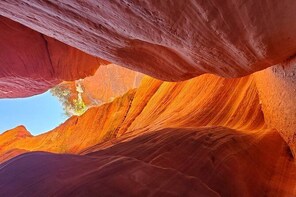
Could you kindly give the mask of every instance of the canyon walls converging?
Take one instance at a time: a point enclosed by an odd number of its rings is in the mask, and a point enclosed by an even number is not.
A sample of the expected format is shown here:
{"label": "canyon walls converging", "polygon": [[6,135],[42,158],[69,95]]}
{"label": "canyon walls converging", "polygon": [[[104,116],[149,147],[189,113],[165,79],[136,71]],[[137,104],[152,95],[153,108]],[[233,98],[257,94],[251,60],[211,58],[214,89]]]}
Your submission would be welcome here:
{"label": "canyon walls converging", "polygon": [[14,1],[2,0],[0,6],[0,98],[26,97],[42,93],[54,87],[69,90],[69,95],[61,100],[70,103],[80,99],[89,108],[80,116],[73,116],[55,129],[34,137],[22,125],[0,134],[0,195],[12,196],[69,195],[92,196],[96,195],[117,196],[205,196],[296,196],[296,58],[296,0],[247,1],[217,0],[204,1],[200,0],[99,1],[59,0],[55,1],[31,0]]}
{"label": "canyon walls converging", "polygon": [[[0,194],[16,195],[20,194],[35,195],[43,194],[52,195],[70,195],[73,191],[77,191],[79,195],[86,195],[90,196],[101,195],[140,196],[138,195],[166,196],[172,193],[176,195],[227,196],[295,196],[295,184],[296,166],[288,146],[276,130],[268,128],[265,122],[254,77],[250,76],[236,79],[227,79],[211,75],[205,75],[183,82],[165,82],[147,77],[144,78],[139,88],[131,91],[109,103],[89,109],[82,116],[72,117],[56,129],[38,136],[20,135],[25,132],[23,127],[19,127],[0,135],[1,147],[0,153],[2,162],[11,158],[16,157],[0,165]],[[57,153],[71,153],[80,155],[54,154],[36,152],[24,154],[32,151],[43,151]],[[20,179],[13,179],[20,171],[24,174]],[[4,139],[7,135],[10,140],[8,144]],[[30,181],[33,176],[34,180]]]}
{"label": "canyon walls converging", "polygon": [[[138,89],[131,90],[121,97],[116,98],[113,102],[107,103],[101,106],[91,108],[80,116],[73,116],[64,123],[52,131],[33,137],[16,140],[16,143],[11,143],[8,145],[3,145],[0,151],[0,155],[4,155],[12,149],[17,149],[31,151],[46,151],[58,153],[78,153],[87,148],[109,140],[115,140],[119,137],[124,136],[137,135],[170,127],[176,127],[223,126],[244,131],[254,131],[260,129],[266,128],[253,76],[236,79],[227,79],[211,75],[204,75],[188,81],[180,82],[176,83],[172,82],[165,82],[148,77],[144,78]],[[191,90],[190,95],[188,90]]]}

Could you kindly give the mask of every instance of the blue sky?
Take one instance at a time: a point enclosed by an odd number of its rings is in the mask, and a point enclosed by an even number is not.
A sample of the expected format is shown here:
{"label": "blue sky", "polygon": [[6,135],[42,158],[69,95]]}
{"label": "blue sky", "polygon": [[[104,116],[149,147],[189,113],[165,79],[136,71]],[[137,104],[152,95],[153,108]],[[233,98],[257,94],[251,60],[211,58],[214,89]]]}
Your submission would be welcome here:
{"label": "blue sky", "polygon": [[26,98],[8,99],[0,99],[0,134],[7,130],[15,127],[19,125],[24,125],[31,134],[36,135],[50,130],[54,128],[66,120],[67,118],[64,114],[63,109],[61,104],[56,97],[52,96],[50,92],[48,92],[35,96]]}

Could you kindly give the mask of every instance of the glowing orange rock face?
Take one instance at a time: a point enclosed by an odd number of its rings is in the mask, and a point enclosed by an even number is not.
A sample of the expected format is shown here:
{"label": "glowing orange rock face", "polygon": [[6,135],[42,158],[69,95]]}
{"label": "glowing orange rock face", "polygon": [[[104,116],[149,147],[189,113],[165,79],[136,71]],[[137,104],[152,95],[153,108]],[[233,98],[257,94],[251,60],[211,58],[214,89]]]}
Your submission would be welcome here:
{"label": "glowing orange rock face", "polygon": [[[130,70],[113,64],[109,64],[100,67],[93,76],[87,77],[78,81],[67,81],[62,83],[57,86],[58,88],[60,87],[65,90],[69,90],[70,94],[68,97],[69,102],[73,102],[73,100],[78,98],[78,94],[80,93],[84,103],[88,106],[95,106],[103,104],[107,102],[111,102],[115,98],[124,94],[131,89],[137,88],[139,85],[144,75],[140,73]],[[77,91],[77,83],[79,83],[81,91]]]}
{"label": "glowing orange rock face", "polygon": [[[36,196],[43,194],[52,195],[52,194],[67,195],[79,188],[81,195],[94,196],[99,194],[129,196],[145,195],[166,196],[172,193],[188,195],[223,196],[238,196],[243,191],[246,196],[260,196],[264,195],[293,196],[294,192],[296,167],[288,146],[275,129],[269,129],[265,123],[254,77],[250,76],[242,78],[227,79],[208,74],[183,82],[165,82],[145,76],[139,88],[130,91],[123,96],[101,106],[92,108],[80,117],[72,117],[63,124],[51,131],[35,137],[20,138],[7,145],[0,144],[1,148],[0,153],[2,162],[14,158],[0,165],[0,194],[18,195],[21,190],[24,194],[28,194],[34,189]],[[19,157],[12,158],[19,154],[33,151],[44,151],[56,153],[74,153],[80,155],[58,155],[46,153],[27,153]],[[6,186],[11,179],[11,173],[19,171],[23,173],[22,177],[11,182],[13,189]],[[34,183],[27,185],[29,177],[34,177]],[[40,185],[46,184],[46,188]]]}
{"label": "glowing orange rock face", "polygon": [[[22,126],[0,135],[0,154],[2,162],[25,152],[44,151],[55,153],[73,153],[78,155],[61,155],[45,153],[28,153],[0,165],[0,194],[14,196],[22,194],[30,195],[34,188],[35,195],[69,195],[79,187],[82,195],[140,196],[145,195],[160,196],[184,194],[190,196],[295,196],[296,168],[292,155],[296,156],[295,89],[295,60],[293,56],[296,52],[296,0],[246,1],[150,1],[90,2],[78,1],[33,1],[28,2],[0,1],[0,14],[19,22],[43,34],[38,33],[6,18],[0,17],[0,45],[0,97],[21,97],[40,93],[65,80],[73,80],[92,75],[98,67],[106,62],[96,57],[145,73],[160,79],[180,81],[206,73],[211,73],[226,77],[250,76],[228,79],[208,74],[182,82],[165,82],[148,77],[144,78],[138,89],[131,90],[112,102],[90,109],[80,117],[72,117],[57,128],[39,136],[31,136]],[[91,78],[86,78],[84,84],[95,99],[108,99],[115,93],[111,87],[101,89],[94,85]],[[21,179],[16,179],[11,175],[16,172],[23,172]],[[278,65],[254,74],[250,74],[276,64]],[[112,85],[112,80],[100,82]],[[98,81],[104,78],[102,74],[98,74]],[[34,176],[35,183],[30,182]]]}
{"label": "glowing orange rock face", "polygon": [[292,0],[277,0],[263,1],[251,0],[242,2],[229,0],[221,1],[198,1],[194,0],[184,1],[166,0],[162,2],[156,1],[123,1],[117,2],[107,1],[69,1],[59,0],[52,2],[34,0],[29,2],[23,3],[16,1],[0,1],[0,14],[19,22],[43,34],[54,38],[90,54],[120,65],[136,70],[161,79],[177,81],[191,78],[204,73],[212,73],[227,77],[234,77],[243,76],[276,64],[285,60],[296,53],[296,24],[294,20],[296,13],[296,2]]}
{"label": "glowing orange rock face", "polygon": [[[239,79],[226,79],[212,75],[205,75],[183,82],[164,82],[148,77],[144,78],[140,86],[137,90],[131,90],[123,96],[115,99],[113,102],[105,104],[99,107],[93,107],[80,117],[73,116],[63,124],[50,132],[34,137],[27,139],[22,139],[13,144],[4,147],[1,154],[14,148],[31,151],[35,151],[39,150],[60,153],[78,153],[83,150],[96,144],[110,140],[114,140],[121,136],[138,135],[145,132],[157,130],[170,127],[176,127],[224,126],[245,131],[263,129],[265,125],[253,77],[247,77]],[[188,95],[188,89],[192,91]]]}
{"label": "glowing orange rock face", "polygon": [[1,134],[0,137],[0,142],[1,146],[0,149],[7,145],[11,143],[13,143],[14,140],[24,139],[25,138],[32,137],[32,136],[29,131],[28,132],[24,126],[19,126],[15,128],[7,131]]}
{"label": "glowing orange rock face", "polygon": [[23,126],[19,126],[17,127],[0,134],[0,151],[1,153],[0,160],[3,161],[7,160],[21,154],[28,151],[24,150],[12,147],[13,148],[7,149],[7,148],[16,143],[20,140],[25,139],[31,138],[32,136],[28,130]]}
{"label": "glowing orange rock face", "polygon": [[[156,130],[169,127],[196,127],[209,125],[210,126],[215,125],[226,126],[232,128],[238,128],[242,130],[251,130],[264,127],[264,120],[260,105],[255,83],[254,78],[250,76],[242,78],[231,79],[227,79],[208,74],[187,81],[174,83],[158,81],[154,79],[148,78],[142,82],[142,86],[139,87],[137,91],[131,107],[130,113],[125,118],[133,122],[126,129],[123,125],[121,132],[140,132],[148,130]],[[146,87],[154,86],[158,89],[150,88],[148,90],[153,89],[150,94]],[[149,100],[143,103],[146,99],[146,96]]]}
{"label": "glowing orange rock face", "polygon": [[127,69],[118,66],[113,64],[109,64],[101,67],[96,72],[94,76],[89,77],[85,78],[82,82],[82,86],[84,90],[84,92],[82,95],[84,101],[88,104],[98,104],[112,101],[115,98],[122,95],[131,89],[137,88],[142,80],[143,74]]}
{"label": "glowing orange rock face", "polygon": [[[95,107],[90,109],[80,117],[74,116],[70,118],[64,123],[53,130],[43,134],[29,138],[19,139],[15,140],[15,143],[5,144],[0,144],[2,148],[0,151],[0,156],[13,149],[19,149],[29,151],[45,151],[59,153],[78,153],[86,148],[115,137],[114,134],[123,121],[128,109],[129,104],[134,96],[134,90],[132,90],[125,95],[114,100],[114,102],[108,103],[99,107]],[[8,159],[5,157],[4,159],[1,157],[1,161]]]}

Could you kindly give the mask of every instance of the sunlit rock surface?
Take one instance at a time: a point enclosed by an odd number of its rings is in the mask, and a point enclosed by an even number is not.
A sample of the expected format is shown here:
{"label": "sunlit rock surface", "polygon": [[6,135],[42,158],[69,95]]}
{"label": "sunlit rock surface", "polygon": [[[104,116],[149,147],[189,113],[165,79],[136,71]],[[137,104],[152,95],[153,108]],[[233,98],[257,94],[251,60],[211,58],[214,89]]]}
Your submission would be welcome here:
{"label": "sunlit rock surface", "polygon": [[[0,186],[0,194],[8,194],[12,196],[22,194],[33,196],[48,195],[68,195],[72,194],[94,196],[98,195],[145,196],[168,196],[172,194],[176,195],[193,196],[199,195],[204,196],[291,196],[296,195],[295,191],[296,171],[295,163],[289,147],[277,131],[269,127],[265,124],[254,76],[250,76],[242,78],[228,79],[208,74],[183,82],[165,82],[148,77],[144,78],[139,88],[130,91],[123,96],[117,98],[112,102],[90,109],[80,117],[72,117],[63,124],[49,132],[38,136],[18,139],[7,145],[1,145]],[[56,154],[32,152],[15,157],[23,152],[42,151],[64,154]],[[15,179],[19,172],[23,172],[21,178]],[[77,155],[68,155],[64,153],[71,153]],[[13,154],[7,154],[14,150]]]}
{"label": "sunlit rock surface", "polygon": [[13,146],[9,149],[5,148],[8,147],[9,147],[13,144],[18,143],[16,142],[22,139],[27,139],[32,137],[32,136],[28,130],[23,126],[19,126],[17,127],[2,133],[1,135],[0,133],[0,152],[2,153],[0,157],[0,160],[3,161],[7,160],[23,153],[27,152],[27,150],[17,149],[19,148],[14,148]]}
{"label": "sunlit rock surface", "polygon": [[82,85],[83,91],[82,96],[87,105],[96,105],[105,103],[111,101],[117,97],[122,95],[131,89],[137,88],[139,86],[142,79],[144,75],[140,73],[124,68],[118,66],[113,64],[108,64],[108,65],[100,67],[93,76],[88,77],[82,80]]}
{"label": "sunlit rock surface", "polygon": [[63,104],[66,114],[71,115],[77,115],[73,109],[77,104],[77,100],[81,100],[85,108],[89,108],[93,106],[97,106],[112,101],[117,97],[121,96],[130,90],[138,87],[144,75],[140,73],[112,64],[100,66],[100,67],[93,76],[88,77],[74,81],[65,81],[51,89],[52,94],[58,97]]}
{"label": "sunlit rock surface", "polygon": [[89,147],[105,141],[112,140],[124,135],[138,135],[142,133],[148,132],[170,127],[176,127],[224,126],[235,129],[246,130],[252,130],[261,129],[266,127],[260,105],[254,80],[252,76],[236,79],[227,79],[208,74],[183,82],[164,82],[148,77],[144,78],[138,89],[131,90],[123,96],[116,98],[113,102],[105,104],[101,106],[91,108],[81,116],[74,116],[69,119],[63,124],[51,131],[31,138],[18,140],[16,143],[4,147],[0,155],[13,148],[31,151],[46,151],[58,153],[77,153]]}
{"label": "sunlit rock surface", "polygon": [[28,130],[23,126],[19,126],[17,127],[2,133],[1,135],[0,133],[0,142],[1,146],[0,149],[7,145],[12,144],[14,140],[25,139],[32,136]]}
{"label": "sunlit rock surface", "polygon": [[[296,196],[295,136],[295,108],[296,0],[246,1],[201,1],[197,0],[179,1],[168,0],[160,1],[59,1],[23,1],[0,1],[0,4],[0,39],[0,97],[23,97],[40,93],[65,80],[71,81],[92,75],[100,65],[110,62],[165,80],[183,82],[166,82],[148,77],[143,78],[140,86],[106,104],[91,108],[81,116],[74,116],[55,129],[39,136],[31,136],[22,126],[0,135],[0,195],[13,196],[71,195],[90,196],[102,195],[117,196],[285,196]],[[106,90],[107,96],[112,88],[100,89],[102,96]],[[90,92],[100,96],[93,88],[90,81]]]}
{"label": "sunlit rock surface", "polygon": [[227,77],[236,77],[246,75],[273,65],[280,63],[296,53],[296,25],[295,21],[296,11],[296,0],[281,0],[259,1],[255,0],[239,1],[205,1],[193,0],[185,1],[165,0],[161,2],[157,0],[143,1],[80,1],[76,0],[66,1],[62,0],[54,1],[25,0],[23,1],[0,1],[0,14],[19,22],[45,35],[55,38],[60,41],[95,56],[109,61],[147,74],[161,79],[175,81],[188,79],[204,73],[212,73]]}

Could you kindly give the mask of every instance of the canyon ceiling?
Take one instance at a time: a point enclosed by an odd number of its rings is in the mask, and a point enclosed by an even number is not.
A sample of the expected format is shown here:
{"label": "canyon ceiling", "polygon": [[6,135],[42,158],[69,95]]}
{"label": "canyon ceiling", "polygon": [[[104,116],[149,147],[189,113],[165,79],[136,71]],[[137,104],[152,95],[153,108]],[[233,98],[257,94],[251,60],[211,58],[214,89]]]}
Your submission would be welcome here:
{"label": "canyon ceiling", "polygon": [[[101,88],[88,78],[83,82],[88,88],[85,94],[102,101],[100,106],[94,106],[80,116],[73,116],[54,130],[38,136],[32,136],[22,125],[0,135],[0,193],[12,196],[24,194],[36,196],[43,194],[65,196],[77,191],[76,195],[167,196],[197,196],[296,196],[296,165],[293,157],[296,151],[296,0],[279,0],[259,1],[254,0],[220,1],[186,0],[138,1],[134,0],[102,1],[59,0],[55,1],[33,0],[2,0],[0,6],[0,98],[26,97],[42,93],[62,82],[70,85],[76,80],[94,75]],[[117,75],[115,89],[109,88],[116,71]],[[16,172],[23,172],[24,176],[16,181]],[[145,76],[133,73],[125,68],[149,75]],[[69,180],[71,175],[75,175],[71,182],[59,182],[59,180]],[[125,90],[117,91],[121,87]]]}

